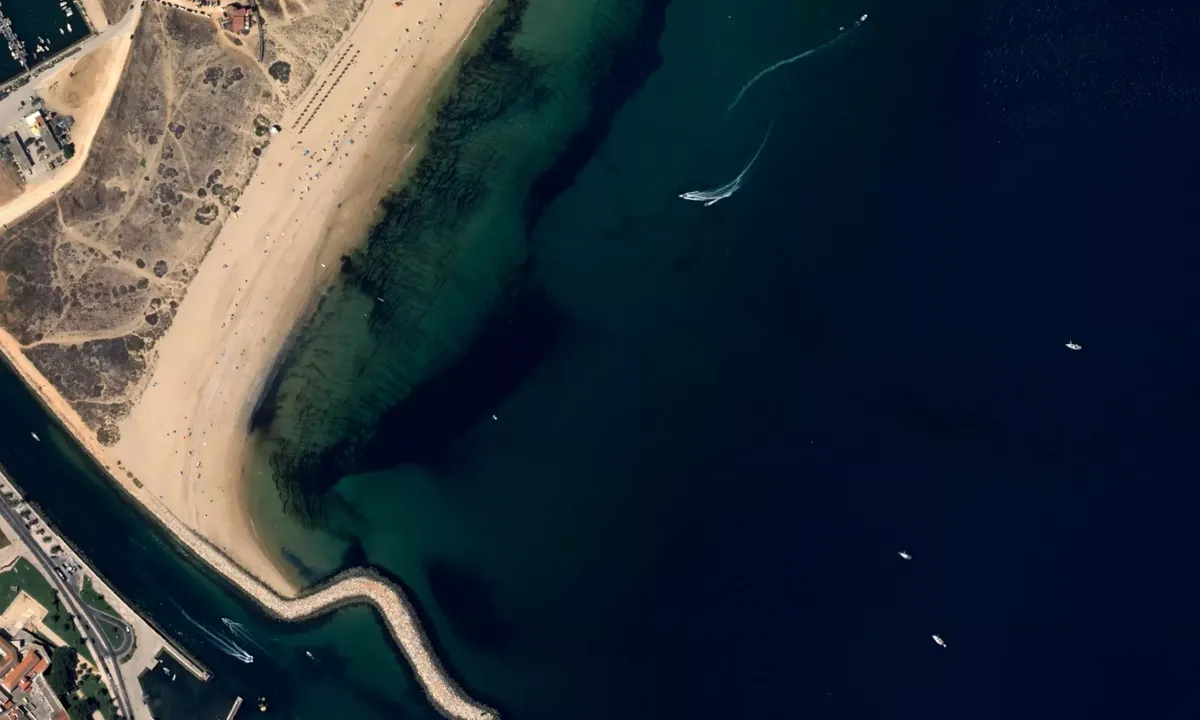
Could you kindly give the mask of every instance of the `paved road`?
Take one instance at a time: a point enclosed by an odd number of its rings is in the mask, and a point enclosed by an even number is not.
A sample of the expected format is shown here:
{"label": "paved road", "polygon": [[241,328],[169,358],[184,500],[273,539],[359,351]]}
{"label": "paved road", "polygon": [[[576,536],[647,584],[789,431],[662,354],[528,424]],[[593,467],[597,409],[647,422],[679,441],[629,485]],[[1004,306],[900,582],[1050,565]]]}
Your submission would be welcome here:
{"label": "paved road", "polygon": [[85,602],[84,604],[87,609],[98,621],[103,620],[109,625],[115,628],[121,637],[120,643],[113,647],[113,654],[119,658],[124,656],[129,650],[133,644],[132,635],[132,630],[123,618],[96,607],[89,605]]}
{"label": "paved road", "polygon": [[[0,101],[0,129],[18,121],[30,112],[30,100],[33,95],[33,87],[36,83],[36,78],[54,69],[57,65],[52,66],[43,66],[37,69],[27,84]],[[141,14],[140,2],[117,23],[89,37],[76,47],[80,49],[71,57],[77,57],[89,53],[123,33],[131,34]]]}
{"label": "paved road", "polygon": [[16,511],[9,503],[0,499],[0,513],[27,547],[44,574],[51,582],[70,611],[84,622],[88,637],[86,641],[92,648],[98,661],[98,668],[107,678],[119,711],[126,718],[133,718],[132,708],[119,666],[119,656],[115,655],[106,637],[75,592],[55,571],[49,555],[21,520]]}

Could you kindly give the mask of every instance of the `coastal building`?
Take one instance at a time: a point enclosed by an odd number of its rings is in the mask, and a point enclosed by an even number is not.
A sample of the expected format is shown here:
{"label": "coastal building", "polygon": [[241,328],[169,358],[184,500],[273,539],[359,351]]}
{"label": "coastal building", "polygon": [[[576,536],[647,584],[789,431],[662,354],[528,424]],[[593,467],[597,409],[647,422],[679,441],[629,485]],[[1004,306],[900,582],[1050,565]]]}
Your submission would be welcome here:
{"label": "coastal building", "polygon": [[253,23],[255,11],[253,6],[246,6],[235,3],[226,7],[226,12],[228,17],[229,31],[236,33],[248,33]]}
{"label": "coastal building", "polygon": [[21,172],[23,176],[32,176],[33,161],[25,147],[23,140],[18,133],[14,131],[5,136],[10,154],[14,163]]}
{"label": "coastal building", "polygon": [[6,674],[20,662],[20,656],[16,648],[12,643],[2,636],[0,636],[0,678]]}
{"label": "coastal building", "polygon": [[0,720],[67,720],[68,715],[43,675],[50,665],[48,649],[44,643],[29,633],[22,631],[15,639],[18,644],[0,635]]}
{"label": "coastal building", "polygon": [[64,163],[70,153],[63,153],[68,146],[64,143],[69,141],[70,119],[62,117],[50,119],[41,108],[27,115],[5,131],[3,137],[12,161],[25,177],[34,178],[58,167]]}
{"label": "coastal building", "polygon": [[40,109],[25,117],[25,123],[28,128],[31,135],[39,139],[49,154],[59,154],[62,150],[61,145],[50,128],[47,122],[44,114]]}

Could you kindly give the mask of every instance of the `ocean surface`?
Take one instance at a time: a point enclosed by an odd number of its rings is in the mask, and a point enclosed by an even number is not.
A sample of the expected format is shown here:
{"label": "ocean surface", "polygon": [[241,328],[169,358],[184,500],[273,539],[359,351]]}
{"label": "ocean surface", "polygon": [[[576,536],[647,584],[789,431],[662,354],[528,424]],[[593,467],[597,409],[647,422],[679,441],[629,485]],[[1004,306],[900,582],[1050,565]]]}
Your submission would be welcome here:
{"label": "ocean surface", "polygon": [[[42,62],[87,36],[90,31],[77,3],[73,0],[67,0],[67,6],[73,14],[68,18],[60,3],[64,0],[0,0],[0,12],[11,21],[14,33],[25,43],[29,68],[34,68]],[[24,71],[20,64],[12,57],[4,40],[0,37],[0,83],[6,82]],[[44,51],[36,51],[40,43]]]}
{"label": "ocean surface", "polygon": [[[515,719],[1193,717],[1187,689],[1194,663],[1195,435],[1200,426],[1198,275],[1200,17],[1166,4],[1086,0],[872,3],[747,0],[512,1],[438,113],[425,155],[290,352],[256,419],[257,465],[249,481],[256,524],[297,577],[314,581],[349,565],[371,564],[405,585],[452,674],[473,694]],[[215,670],[209,694],[269,698],[268,717],[418,718],[434,716],[370,612],[352,609],[301,627],[271,623],[149,527],[60,435],[15,379],[0,381],[0,462],[116,586]],[[709,207],[678,195],[729,187],[736,191]],[[199,626],[255,655],[242,665]],[[210,717],[188,700],[163,717]],[[239,623],[258,645],[233,635],[221,618]]]}

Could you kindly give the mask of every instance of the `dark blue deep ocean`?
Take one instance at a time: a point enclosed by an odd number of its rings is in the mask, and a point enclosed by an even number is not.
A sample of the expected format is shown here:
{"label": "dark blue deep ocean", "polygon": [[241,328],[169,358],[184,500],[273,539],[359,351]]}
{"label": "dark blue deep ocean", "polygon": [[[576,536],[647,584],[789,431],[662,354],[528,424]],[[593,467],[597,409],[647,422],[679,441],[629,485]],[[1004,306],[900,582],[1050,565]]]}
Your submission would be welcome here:
{"label": "dark blue deep ocean", "polygon": [[[281,479],[261,493],[287,496],[276,549],[301,576],[317,579],[350,564],[370,563],[406,585],[450,670],[465,687],[515,720],[818,718],[872,719],[1197,718],[1197,445],[1200,428],[1200,10],[1180,5],[1110,0],[872,1],[860,6],[793,0],[594,2],[593,40],[570,44],[570,69],[525,74],[539,34],[582,7],[531,0],[509,44],[489,44],[489,88],[517,78],[545,92],[513,92],[481,114],[443,112],[442,127],[455,127],[456,173],[420,172],[407,196],[397,196],[300,343],[260,434]],[[271,622],[146,525],[64,441],[29,443],[50,421],[11,375],[2,381],[0,461],[119,589],[214,668],[213,692],[271,697],[270,717],[410,718],[432,716],[397,656],[380,641],[380,626],[361,609],[295,628]],[[224,616],[243,622],[266,646],[252,666],[236,665],[194,631],[180,611],[213,629]],[[732,181],[771,129],[766,145],[736,193],[709,208],[676,196]],[[763,77],[728,114],[735,94],[761,68],[835,38],[840,25],[852,33],[829,48]],[[322,368],[316,385],[305,353],[326,344],[371,350]],[[357,295],[386,297],[361,329],[342,322]],[[329,660],[314,672],[302,649]],[[477,149],[504,137],[503,152]]]}

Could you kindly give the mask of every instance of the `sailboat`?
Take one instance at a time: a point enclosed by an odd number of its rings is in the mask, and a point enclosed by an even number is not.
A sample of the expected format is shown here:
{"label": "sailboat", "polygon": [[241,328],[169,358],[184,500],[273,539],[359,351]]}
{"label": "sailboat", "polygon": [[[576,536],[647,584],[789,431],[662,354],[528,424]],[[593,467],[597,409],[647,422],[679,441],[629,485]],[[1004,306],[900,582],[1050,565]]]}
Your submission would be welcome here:
{"label": "sailboat", "polygon": [[34,440],[40,442],[40,438],[35,432],[31,432],[31,436],[32,436]]}

